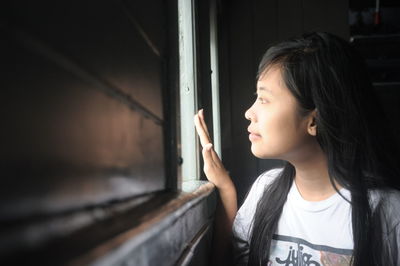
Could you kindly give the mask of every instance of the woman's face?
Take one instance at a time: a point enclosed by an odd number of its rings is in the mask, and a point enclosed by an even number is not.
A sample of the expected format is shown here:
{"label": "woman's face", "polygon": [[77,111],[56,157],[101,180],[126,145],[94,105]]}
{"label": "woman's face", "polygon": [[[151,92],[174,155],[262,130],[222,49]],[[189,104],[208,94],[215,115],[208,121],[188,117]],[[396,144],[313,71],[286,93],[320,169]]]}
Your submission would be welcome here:
{"label": "woman's face", "polygon": [[288,160],[298,160],[302,156],[306,156],[315,145],[316,141],[313,135],[312,127],[314,126],[312,116],[312,112],[305,116],[300,116],[298,109],[298,104],[296,100],[285,85],[281,75],[281,71],[279,67],[271,67],[268,71],[261,76],[257,83],[257,98],[253,105],[246,111],[245,116],[251,123],[248,128],[252,153],[259,158],[270,158]]}

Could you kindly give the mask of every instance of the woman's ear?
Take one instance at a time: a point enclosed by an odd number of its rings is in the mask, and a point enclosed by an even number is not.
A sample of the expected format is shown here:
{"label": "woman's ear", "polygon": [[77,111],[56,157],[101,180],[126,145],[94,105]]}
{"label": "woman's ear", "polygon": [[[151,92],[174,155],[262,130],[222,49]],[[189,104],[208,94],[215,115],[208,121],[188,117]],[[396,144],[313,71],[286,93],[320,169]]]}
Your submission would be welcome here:
{"label": "woman's ear", "polygon": [[315,108],[309,115],[307,126],[307,130],[310,135],[315,136],[317,135],[317,129],[316,118],[317,112]]}

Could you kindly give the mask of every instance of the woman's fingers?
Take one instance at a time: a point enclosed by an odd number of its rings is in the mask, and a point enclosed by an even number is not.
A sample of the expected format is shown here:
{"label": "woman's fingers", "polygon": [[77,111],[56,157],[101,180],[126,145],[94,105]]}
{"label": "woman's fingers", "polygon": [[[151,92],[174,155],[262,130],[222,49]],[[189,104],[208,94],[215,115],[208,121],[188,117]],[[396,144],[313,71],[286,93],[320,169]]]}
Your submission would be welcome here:
{"label": "woman's fingers", "polygon": [[[204,119],[204,111],[205,110],[201,109],[198,114],[199,115],[199,119],[201,124],[202,125],[204,130],[208,137],[208,141],[209,139],[211,143],[211,141],[210,135],[208,131],[207,125]],[[218,154],[213,150],[211,150],[211,153],[214,161],[216,162],[220,162],[221,160],[219,158]]]}
{"label": "woman's fingers", "polygon": [[212,149],[210,150],[213,161],[219,165],[222,165],[222,163],[218,155],[215,151],[216,150]]}
{"label": "woman's fingers", "polygon": [[202,109],[194,117],[194,121],[197,133],[198,133],[202,147],[202,155],[204,163],[203,169],[206,176],[208,180],[214,184],[218,188],[222,188],[225,183],[229,182],[229,176],[227,172],[223,166],[218,154],[214,151],[208,131],[207,126],[204,120],[204,114]]}
{"label": "woman's fingers", "polygon": [[210,137],[207,125],[205,122],[204,114],[204,110],[202,109],[198,112],[200,120],[200,121],[203,127],[206,134],[207,134],[209,138],[210,140]]}
{"label": "woman's fingers", "polygon": [[204,161],[208,163],[213,162],[212,151],[212,146],[214,146],[210,143],[206,144],[203,148],[203,155]]}
{"label": "woman's fingers", "polygon": [[202,147],[205,147],[206,144],[210,143],[210,139],[203,126],[200,119],[199,114],[196,114],[194,118],[194,121],[197,133],[198,133]]}
{"label": "woman's fingers", "polygon": [[211,142],[210,135],[209,137],[207,126],[204,120],[204,116],[203,109],[202,109],[195,115],[194,120],[197,132],[199,136],[201,144],[203,148],[203,155],[205,163],[207,162],[211,162],[215,165],[222,166],[221,161],[218,156],[212,148],[213,146]]}
{"label": "woman's fingers", "polygon": [[212,152],[212,145],[210,142],[203,147],[202,153],[204,162],[204,169],[203,169],[207,177],[210,181],[215,182],[214,178],[215,175],[216,165],[213,159]]}

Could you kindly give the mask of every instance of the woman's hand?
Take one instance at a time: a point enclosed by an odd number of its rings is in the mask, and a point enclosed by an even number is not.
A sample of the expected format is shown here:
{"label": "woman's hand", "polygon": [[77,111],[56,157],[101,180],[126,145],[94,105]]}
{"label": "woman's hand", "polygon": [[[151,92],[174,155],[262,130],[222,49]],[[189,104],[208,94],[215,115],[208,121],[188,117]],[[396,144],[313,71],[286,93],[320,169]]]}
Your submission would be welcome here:
{"label": "woman's hand", "polygon": [[224,189],[224,187],[232,185],[232,182],[219,157],[213,148],[206,123],[205,124],[203,109],[202,109],[194,116],[194,121],[199,138],[203,149],[202,154],[204,162],[204,172],[208,180],[214,184],[218,189]]}
{"label": "woman's hand", "polygon": [[194,121],[198,135],[199,135],[201,144],[203,148],[202,152],[204,163],[204,171],[208,180],[214,184],[218,190],[219,194],[216,211],[214,233],[211,255],[212,261],[212,265],[232,265],[232,249],[231,251],[232,229],[233,223],[237,210],[237,198],[235,186],[224,167],[220,159],[214,150],[212,145],[207,127],[204,120],[203,110],[201,110],[194,116]]}

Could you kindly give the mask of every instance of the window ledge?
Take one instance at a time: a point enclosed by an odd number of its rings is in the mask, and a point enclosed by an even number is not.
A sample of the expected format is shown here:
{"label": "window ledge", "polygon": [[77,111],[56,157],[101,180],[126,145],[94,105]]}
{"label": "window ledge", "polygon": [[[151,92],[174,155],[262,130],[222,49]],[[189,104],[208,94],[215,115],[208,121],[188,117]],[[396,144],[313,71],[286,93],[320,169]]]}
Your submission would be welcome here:
{"label": "window ledge", "polygon": [[205,184],[213,184],[207,181],[199,180],[191,180],[189,181],[184,181],[182,184],[182,191],[185,192],[190,193],[194,192],[198,190],[204,185],[208,186],[210,186]]}
{"label": "window ledge", "polygon": [[[213,218],[216,205],[216,194],[214,185],[210,182],[197,180],[184,182],[183,187],[183,191],[157,209],[149,212],[136,226],[120,234],[98,246],[72,262],[71,265],[81,265],[85,264],[100,265],[137,265],[186,265],[191,259],[199,244],[203,245],[202,249],[204,252],[204,243],[206,242],[206,250],[210,239]],[[201,258],[205,261],[208,257]]]}

